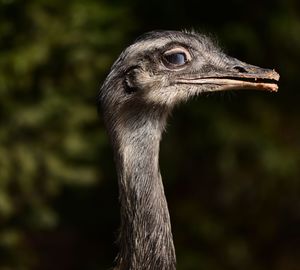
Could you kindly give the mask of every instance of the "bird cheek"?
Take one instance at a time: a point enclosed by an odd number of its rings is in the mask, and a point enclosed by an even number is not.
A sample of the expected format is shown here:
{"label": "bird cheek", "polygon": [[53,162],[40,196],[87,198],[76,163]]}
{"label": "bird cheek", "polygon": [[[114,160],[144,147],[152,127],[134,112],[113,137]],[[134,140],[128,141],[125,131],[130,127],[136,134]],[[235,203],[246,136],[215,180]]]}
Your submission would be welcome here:
{"label": "bird cheek", "polygon": [[138,74],[135,79],[136,87],[140,89],[144,94],[146,94],[150,92],[156,92],[160,89],[162,89],[165,87],[163,78],[161,76],[153,75],[147,72],[142,72]]}
{"label": "bird cheek", "polygon": [[162,88],[161,86],[156,85],[155,91],[152,90],[145,93],[144,98],[145,101],[150,104],[154,104],[162,106],[164,106],[170,109],[175,105],[184,101],[188,99],[189,96],[188,91],[183,91],[183,89],[178,89],[176,85],[174,85]]}

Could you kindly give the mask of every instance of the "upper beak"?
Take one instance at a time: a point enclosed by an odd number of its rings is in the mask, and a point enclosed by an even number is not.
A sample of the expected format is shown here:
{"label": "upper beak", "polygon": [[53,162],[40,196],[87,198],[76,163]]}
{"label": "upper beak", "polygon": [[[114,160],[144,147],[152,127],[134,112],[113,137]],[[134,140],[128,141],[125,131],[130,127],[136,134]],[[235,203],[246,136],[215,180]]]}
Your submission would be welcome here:
{"label": "upper beak", "polygon": [[218,71],[210,72],[204,76],[196,78],[187,78],[179,81],[182,83],[197,84],[208,84],[217,86],[215,89],[216,91],[238,89],[246,89],[263,90],[267,91],[276,92],[278,89],[279,74],[275,70],[267,69],[262,68],[245,63],[233,58],[231,64],[224,69],[224,71]]}

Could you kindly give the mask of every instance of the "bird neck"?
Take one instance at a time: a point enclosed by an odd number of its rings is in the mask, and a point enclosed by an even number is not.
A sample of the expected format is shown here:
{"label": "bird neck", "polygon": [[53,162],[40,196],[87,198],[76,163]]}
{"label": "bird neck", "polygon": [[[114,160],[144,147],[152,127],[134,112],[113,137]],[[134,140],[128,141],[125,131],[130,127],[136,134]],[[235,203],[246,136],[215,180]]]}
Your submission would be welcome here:
{"label": "bird neck", "polygon": [[[159,169],[159,145],[164,124],[166,119],[166,115],[154,116],[152,111],[151,115],[146,114],[133,114],[119,122],[123,125],[115,127],[115,132],[113,140],[116,152],[116,161],[118,169],[119,187],[121,210],[121,227],[119,239],[120,248],[120,252],[117,259],[118,269],[123,270],[151,270],[155,269],[166,270],[175,270],[175,265],[176,261],[171,229],[170,219],[162,181]],[[127,117],[125,112],[122,117]]]}

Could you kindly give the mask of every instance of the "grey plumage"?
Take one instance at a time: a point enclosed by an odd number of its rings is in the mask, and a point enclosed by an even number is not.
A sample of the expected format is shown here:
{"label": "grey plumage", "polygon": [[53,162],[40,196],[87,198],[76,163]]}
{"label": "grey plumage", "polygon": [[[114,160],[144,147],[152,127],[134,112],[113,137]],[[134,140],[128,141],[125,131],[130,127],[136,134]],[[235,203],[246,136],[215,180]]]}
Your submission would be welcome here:
{"label": "grey plumage", "polygon": [[98,96],[98,103],[105,121],[113,147],[118,174],[121,214],[121,227],[118,241],[120,248],[116,261],[116,270],[174,270],[176,266],[176,259],[171,230],[170,219],[159,168],[159,144],[166,122],[168,115],[175,105],[203,92],[246,88],[276,91],[279,76],[276,72],[249,65],[226,55],[206,36],[195,33],[175,31],[158,31],[145,34],[136,40],[133,44],[123,51],[112,67],[110,72],[102,86]]}

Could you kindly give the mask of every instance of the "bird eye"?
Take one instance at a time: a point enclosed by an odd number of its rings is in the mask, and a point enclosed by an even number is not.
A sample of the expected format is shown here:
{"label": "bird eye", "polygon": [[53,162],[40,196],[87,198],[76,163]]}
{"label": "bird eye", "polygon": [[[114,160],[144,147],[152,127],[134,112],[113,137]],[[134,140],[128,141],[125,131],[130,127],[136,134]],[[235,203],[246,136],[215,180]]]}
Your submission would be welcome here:
{"label": "bird eye", "polygon": [[169,68],[174,68],[182,66],[186,64],[191,58],[189,52],[185,49],[178,48],[174,48],[164,53],[163,60],[164,64]]}
{"label": "bird eye", "polygon": [[185,64],[187,60],[187,58],[185,54],[186,53],[170,53],[172,54],[167,54],[165,55],[165,59],[170,63],[175,65],[180,66]]}

